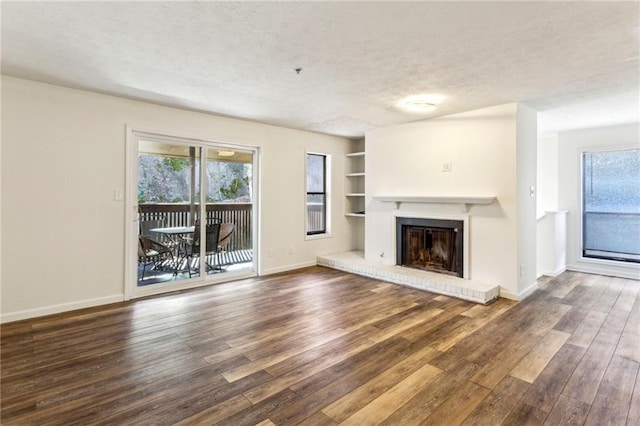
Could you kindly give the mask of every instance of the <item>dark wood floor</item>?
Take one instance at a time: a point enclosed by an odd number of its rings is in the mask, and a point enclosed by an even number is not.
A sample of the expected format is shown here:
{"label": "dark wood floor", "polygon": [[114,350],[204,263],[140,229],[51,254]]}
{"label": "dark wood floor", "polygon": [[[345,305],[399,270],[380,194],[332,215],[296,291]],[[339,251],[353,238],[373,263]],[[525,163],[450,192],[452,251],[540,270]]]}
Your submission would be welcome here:
{"label": "dark wood floor", "polygon": [[541,290],[520,305],[503,299],[487,307],[318,267],[290,273],[235,282],[147,299],[4,325],[1,330],[2,424],[101,424],[352,425],[417,425],[422,424],[535,425],[539,424],[640,425],[640,283],[636,281],[575,273],[541,281]]}

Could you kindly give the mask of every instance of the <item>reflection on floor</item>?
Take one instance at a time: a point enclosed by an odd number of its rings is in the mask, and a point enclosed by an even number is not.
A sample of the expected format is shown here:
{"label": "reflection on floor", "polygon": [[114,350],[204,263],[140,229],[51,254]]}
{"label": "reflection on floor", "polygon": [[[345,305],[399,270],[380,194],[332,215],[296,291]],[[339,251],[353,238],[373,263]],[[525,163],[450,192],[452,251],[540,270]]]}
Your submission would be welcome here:
{"label": "reflection on floor", "polygon": [[[251,267],[253,256],[251,249],[227,252],[223,252],[215,255],[206,256],[206,261],[208,264],[216,267],[216,269],[207,271],[207,274],[221,273],[235,271],[245,269]],[[144,275],[144,280],[139,279],[142,275],[142,265],[138,265],[138,286],[142,286],[173,281],[177,281],[189,278],[188,270],[185,263],[179,265],[177,276],[174,272],[174,266],[168,261],[156,268],[151,265],[147,265]],[[198,270],[200,265],[200,259],[196,257],[193,259],[191,264],[192,276],[196,276],[193,272]]]}

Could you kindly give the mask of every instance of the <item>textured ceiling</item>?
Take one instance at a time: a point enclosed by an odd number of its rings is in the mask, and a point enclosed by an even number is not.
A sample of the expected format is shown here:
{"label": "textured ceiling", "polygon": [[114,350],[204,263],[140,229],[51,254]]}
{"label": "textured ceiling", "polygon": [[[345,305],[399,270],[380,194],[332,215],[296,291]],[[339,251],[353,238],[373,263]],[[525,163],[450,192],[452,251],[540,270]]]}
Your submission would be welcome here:
{"label": "textured ceiling", "polygon": [[[290,127],[355,138],[371,128],[407,122],[511,102],[520,102],[540,112],[539,123],[543,132],[639,121],[639,94],[640,2],[12,2],[2,1],[2,74]],[[423,93],[439,94],[444,98],[435,112],[418,114],[406,112],[396,106],[404,97]]]}

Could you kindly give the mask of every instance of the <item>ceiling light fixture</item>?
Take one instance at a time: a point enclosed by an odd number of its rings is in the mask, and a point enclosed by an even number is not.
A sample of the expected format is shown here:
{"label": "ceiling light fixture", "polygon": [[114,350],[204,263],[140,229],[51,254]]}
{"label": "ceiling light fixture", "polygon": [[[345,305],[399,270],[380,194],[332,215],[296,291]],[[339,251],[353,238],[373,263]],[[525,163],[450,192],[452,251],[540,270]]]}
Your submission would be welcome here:
{"label": "ceiling light fixture", "polygon": [[404,106],[409,109],[423,111],[430,111],[435,109],[436,105],[435,104],[418,99],[413,100],[405,101]]}
{"label": "ceiling light fixture", "polygon": [[442,97],[435,95],[417,95],[408,97],[402,100],[399,105],[403,109],[414,112],[429,112],[434,110],[437,108],[436,104],[441,101]]}
{"label": "ceiling light fixture", "polygon": [[229,150],[219,150],[217,153],[219,157],[231,157],[235,155],[236,154],[235,151]]}

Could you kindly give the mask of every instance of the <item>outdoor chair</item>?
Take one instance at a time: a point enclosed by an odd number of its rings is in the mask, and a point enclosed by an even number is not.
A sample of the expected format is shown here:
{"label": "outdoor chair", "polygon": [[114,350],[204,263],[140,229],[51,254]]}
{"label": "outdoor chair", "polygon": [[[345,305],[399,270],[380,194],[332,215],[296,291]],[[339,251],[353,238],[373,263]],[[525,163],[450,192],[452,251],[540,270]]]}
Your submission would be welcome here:
{"label": "outdoor chair", "polygon": [[215,257],[215,269],[223,271],[222,266],[220,259],[223,253],[226,252],[226,248],[229,244],[231,242],[232,236],[235,230],[235,224],[231,223],[221,223],[220,228],[217,253]]}
{"label": "outdoor chair", "polygon": [[218,244],[218,251],[224,251],[226,247],[231,241],[232,234],[235,230],[235,224],[231,223],[222,223],[220,226],[220,230]]}
{"label": "outdoor chair", "polygon": [[147,265],[152,264],[152,269],[155,269],[161,266],[164,262],[172,257],[172,250],[168,247],[142,235],[139,236],[138,253],[138,263],[143,265],[140,280],[144,280],[144,276],[146,271]]}
{"label": "outdoor chair", "polygon": [[[196,223],[192,239],[182,247],[181,252],[182,258],[186,260],[186,264],[190,279],[192,275],[192,260],[200,255],[200,225]],[[220,224],[211,224],[206,226],[205,231],[205,262],[207,270],[213,270],[218,269],[211,265],[207,260],[207,256],[218,254],[218,243],[220,231]]]}
{"label": "outdoor chair", "polygon": [[151,230],[153,229],[166,227],[166,221],[163,219],[155,219],[151,220],[140,220],[140,235],[147,237],[160,244],[170,247],[176,244],[171,240],[164,234],[152,231]]}

